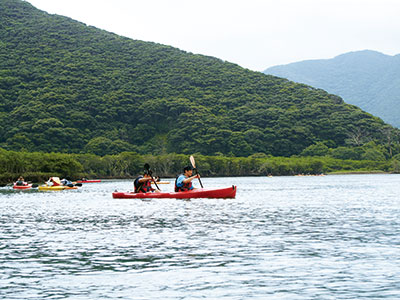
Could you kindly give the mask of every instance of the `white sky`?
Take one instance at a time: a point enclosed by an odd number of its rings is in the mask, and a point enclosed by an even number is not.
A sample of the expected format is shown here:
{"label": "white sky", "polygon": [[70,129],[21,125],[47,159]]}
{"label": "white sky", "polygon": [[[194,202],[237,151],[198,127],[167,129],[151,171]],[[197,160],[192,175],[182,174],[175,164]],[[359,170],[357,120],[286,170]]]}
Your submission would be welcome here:
{"label": "white sky", "polygon": [[271,66],[309,59],[317,59],[330,58],[346,52],[368,49],[391,55],[400,54],[400,0],[394,0],[26,0],[34,6],[49,13],[63,15],[90,25],[134,39],[150,41],[172,46],[193,53],[214,56],[252,70],[261,71]]}

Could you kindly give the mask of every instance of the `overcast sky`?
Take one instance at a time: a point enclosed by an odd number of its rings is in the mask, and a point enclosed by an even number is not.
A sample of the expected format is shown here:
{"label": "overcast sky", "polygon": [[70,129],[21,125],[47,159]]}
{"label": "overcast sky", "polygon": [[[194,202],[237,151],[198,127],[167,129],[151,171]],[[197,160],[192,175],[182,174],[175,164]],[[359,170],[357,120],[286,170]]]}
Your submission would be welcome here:
{"label": "overcast sky", "polygon": [[255,71],[262,71],[271,66],[285,64],[301,60],[330,58],[346,52],[369,49],[392,55],[400,53],[400,0],[394,0],[26,0],[37,8],[52,14],[63,15],[90,25],[134,39],[155,42],[176,47],[189,52],[217,57]]}

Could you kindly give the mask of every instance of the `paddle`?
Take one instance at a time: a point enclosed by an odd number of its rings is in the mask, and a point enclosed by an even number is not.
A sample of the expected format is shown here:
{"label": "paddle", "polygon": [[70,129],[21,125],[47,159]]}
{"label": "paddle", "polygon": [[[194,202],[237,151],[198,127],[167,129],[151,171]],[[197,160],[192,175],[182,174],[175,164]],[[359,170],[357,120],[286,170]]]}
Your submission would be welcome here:
{"label": "paddle", "polygon": [[[194,170],[196,171],[196,174],[200,175],[198,172],[197,168],[196,167],[195,160],[193,156],[190,156],[190,161]],[[199,182],[201,186],[202,189],[203,187],[202,183],[199,176],[198,178]]]}
{"label": "paddle", "polygon": [[74,182],[70,182],[66,184],[62,184],[64,183],[61,184],[69,187],[74,187],[74,186],[78,187],[82,187],[83,184],[81,183]]}
{"label": "paddle", "polygon": [[148,163],[147,162],[144,166],[145,169],[152,179],[156,186],[159,191],[160,189],[157,184],[152,175],[152,170],[151,172],[150,167]]}

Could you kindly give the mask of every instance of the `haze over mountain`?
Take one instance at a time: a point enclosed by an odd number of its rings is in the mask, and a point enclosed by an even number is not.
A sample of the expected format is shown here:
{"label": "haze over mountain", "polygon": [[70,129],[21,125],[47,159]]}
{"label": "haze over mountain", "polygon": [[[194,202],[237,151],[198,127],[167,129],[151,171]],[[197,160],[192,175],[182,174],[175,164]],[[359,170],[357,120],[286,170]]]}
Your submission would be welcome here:
{"label": "haze over mountain", "polygon": [[89,26],[65,17],[48,14],[21,0],[0,0],[0,146],[6,149],[36,151],[85,152],[101,155],[130,151],[158,154],[169,153],[200,153],[210,155],[225,155],[246,156],[257,153],[288,156],[299,153],[309,146],[321,142],[331,147],[359,145],[372,140],[384,145],[388,137],[381,133],[389,128],[382,120],[344,102],[341,98],[321,90],[273,76],[251,71],[213,57],[191,54],[169,46],[129,39]]}
{"label": "haze over mountain", "polygon": [[342,97],[346,103],[353,104],[395,126],[400,128],[400,54],[393,56],[386,55],[379,52],[367,50],[342,54],[331,59],[312,60],[302,61],[285,65],[271,67],[265,70],[264,73],[277,76],[323,89],[331,93],[336,94]]}

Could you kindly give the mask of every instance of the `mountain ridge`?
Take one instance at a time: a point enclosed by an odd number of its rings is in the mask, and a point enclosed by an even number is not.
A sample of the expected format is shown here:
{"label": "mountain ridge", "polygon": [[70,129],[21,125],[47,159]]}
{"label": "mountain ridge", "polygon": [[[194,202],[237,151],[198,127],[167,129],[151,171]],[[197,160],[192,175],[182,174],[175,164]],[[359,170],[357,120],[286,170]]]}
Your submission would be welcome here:
{"label": "mountain ridge", "polygon": [[383,121],[353,106],[345,104],[341,98],[319,89],[246,69],[214,57],[188,53],[170,46],[130,39],[89,26],[66,17],[48,14],[21,0],[1,0],[0,5],[0,114],[0,147],[11,150],[80,153],[93,153],[98,155],[115,154],[125,151],[156,154],[171,153],[199,153],[207,155],[225,155],[246,156],[257,153],[286,156],[298,154],[312,144],[323,142],[331,147],[352,145],[352,136],[362,133],[356,143],[372,141],[385,144],[386,138],[381,133],[387,126]]}
{"label": "mountain ridge", "polygon": [[302,61],[289,64],[271,67],[265,70],[264,73],[277,76],[323,89],[331,93],[336,94],[342,97],[346,103],[355,105],[370,113],[380,117],[385,121],[397,127],[400,127],[400,119],[398,116],[400,112],[400,75],[400,54],[392,56],[381,53],[377,51],[366,50],[345,53],[337,56],[331,59],[313,60]]}

